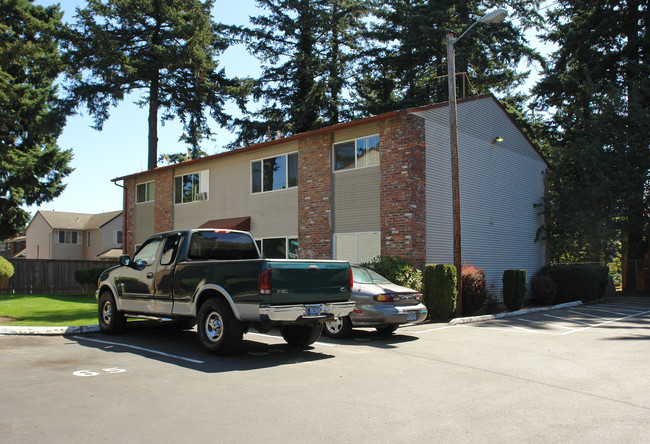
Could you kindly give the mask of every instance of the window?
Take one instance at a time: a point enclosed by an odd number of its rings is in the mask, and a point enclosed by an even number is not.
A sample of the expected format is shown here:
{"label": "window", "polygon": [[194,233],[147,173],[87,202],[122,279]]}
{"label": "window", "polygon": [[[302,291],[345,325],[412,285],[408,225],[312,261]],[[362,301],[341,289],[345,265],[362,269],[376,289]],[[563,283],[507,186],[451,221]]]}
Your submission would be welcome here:
{"label": "window", "polygon": [[207,170],[175,177],[174,188],[174,199],[175,204],[187,203],[208,200],[209,178],[209,171]]}
{"label": "window", "polygon": [[293,153],[251,162],[251,189],[252,193],[256,193],[286,189],[297,186],[298,182],[298,153]]}
{"label": "window", "polygon": [[334,164],[335,171],[345,170],[370,166],[379,165],[379,136],[375,135],[350,141],[334,144],[333,148]]}
{"label": "window", "polygon": [[273,259],[296,259],[298,256],[298,238],[289,238],[283,237],[281,238],[269,238],[256,241],[263,257]]}
{"label": "window", "polygon": [[147,202],[154,201],[155,189],[155,182],[151,181],[151,182],[142,183],[136,185],[136,203],[142,203]]}
{"label": "window", "polygon": [[151,265],[155,263],[156,255],[161,239],[159,238],[154,238],[144,243],[136,253],[133,260],[134,264],[142,267]]}
{"label": "window", "polygon": [[258,259],[258,252],[251,238],[248,234],[226,231],[200,231],[192,234],[189,247],[188,255],[188,259],[193,260],[235,260]]}
{"label": "window", "polygon": [[165,241],[161,255],[160,265],[170,265],[175,259],[179,244],[180,244],[181,236],[180,234],[173,234],[168,237]]}
{"label": "window", "polygon": [[347,260],[353,263],[361,263],[370,261],[381,254],[380,232],[366,232],[364,233],[343,233],[335,234],[334,238],[335,246],[335,258],[338,260]]}
{"label": "window", "polygon": [[87,247],[90,247],[91,237],[91,233],[89,232],[87,232]]}
{"label": "window", "polygon": [[114,230],[113,233],[113,244],[122,244],[123,240],[123,234],[121,230]]}
{"label": "window", "polygon": [[75,244],[82,243],[82,237],[80,232],[74,231],[69,231],[59,230],[55,232],[55,243],[62,244]]}

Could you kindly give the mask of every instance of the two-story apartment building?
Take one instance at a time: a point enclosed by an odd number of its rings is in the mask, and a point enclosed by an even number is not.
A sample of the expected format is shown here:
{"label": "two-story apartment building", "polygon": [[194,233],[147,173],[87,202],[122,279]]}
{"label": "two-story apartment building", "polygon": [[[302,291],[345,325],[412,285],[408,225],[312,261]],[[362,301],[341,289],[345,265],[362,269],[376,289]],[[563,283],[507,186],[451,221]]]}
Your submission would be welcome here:
{"label": "two-story apartment building", "polygon": [[[331,258],[362,262],[381,254],[411,258],[418,268],[427,263],[453,263],[451,175],[448,103],[392,112],[267,142],[203,158],[116,178],[124,185],[124,251],[130,254],[147,236],[160,231],[201,227],[239,228],[250,231],[267,257]],[[459,101],[458,120],[463,256],[464,263],[484,268],[490,291],[499,294],[502,271],[511,268],[526,269],[531,277],[545,264],[545,243],[535,242],[536,232],[544,221],[534,205],[542,201],[545,190],[544,173],[548,165],[493,96],[487,95]]]}
{"label": "two-story apartment building", "polygon": [[26,259],[33,259],[100,260],[104,259],[115,260],[122,250],[122,228],[123,224],[122,211],[116,211],[98,214],[92,214],[50,211],[42,211],[38,210],[26,229]]}

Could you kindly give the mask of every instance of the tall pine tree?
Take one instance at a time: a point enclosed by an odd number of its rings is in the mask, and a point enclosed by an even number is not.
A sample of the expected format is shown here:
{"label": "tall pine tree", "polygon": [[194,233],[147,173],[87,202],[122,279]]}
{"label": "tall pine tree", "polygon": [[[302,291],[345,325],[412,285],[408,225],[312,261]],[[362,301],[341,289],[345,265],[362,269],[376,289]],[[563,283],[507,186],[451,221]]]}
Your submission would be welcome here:
{"label": "tall pine tree", "polygon": [[624,279],[627,289],[635,289],[639,279],[639,270],[646,266],[644,258],[648,250],[648,200],[650,181],[650,39],[648,32],[649,13],[647,2],[636,0],[602,1],[560,0],[549,14],[552,31],[545,36],[560,47],[552,57],[550,68],[536,90],[545,105],[553,112],[549,127],[554,140],[551,158],[556,167],[550,176],[551,197],[547,208],[551,217],[550,234],[555,243],[556,251],[580,260],[604,260],[621,246],[627,274]]}
{"label": "tall pine tree", "polygon": [[144,97],[137,104],[149,108],[148,127],[148,169],[154,169],[157,164],[157,130],[160,110],[164,111],[161,119],[171,119],[178,116],[184,124],[185,132],[183,139],[190,144],[190,151],[200,156],[198,142],[211,133],[204,114],[207,108],[218,123],[225,125],[230,117],[223,112],[224,98],[238,94],[237,83],[226,78],[223,70],[218,65],[217,56],[228,47],[229,41],[220,35],[219,29],[211,19],[212,0],[89,0],[85,8],[77,10],[75,33],[68,52],[69,64],[74,70],[70,80],[70,93],[86,106],[95,119],[96,128],[100,129],[109,116],[109,110],[131,92],[143,91]]}
{"label": "tall pine tree", "polygon": [[43,7],[34,5],[29,0],[0,0],[0,94],[0,239],[5,239],[16,235],[29,221],[30,215],[20,207],[25,204],[36,205],[50,201],[61,193],[66,186],[61,182],[72,170],[69,166],[72,156],[71,150],[61,150],[56,143],[65,123],[66,111],[58,97],[55,82],[63,70],[58,45],[63,26],[58,6]]}

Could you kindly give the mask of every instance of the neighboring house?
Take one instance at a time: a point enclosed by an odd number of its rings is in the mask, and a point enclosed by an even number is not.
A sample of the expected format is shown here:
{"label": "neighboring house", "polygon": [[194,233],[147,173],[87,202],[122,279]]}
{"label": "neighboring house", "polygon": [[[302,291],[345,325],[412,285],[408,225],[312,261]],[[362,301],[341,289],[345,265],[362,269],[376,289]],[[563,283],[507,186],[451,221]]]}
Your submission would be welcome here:
{"label": "neighboring house", "polygon": [[21,234],[20,236],[10,239],[5,240],[0,242],[0,256],[7,258],[20,258],[25,256],[25,251],[26,239],[24,234]]}
{"label": "neighboring house", "polygon": [[31,221],[26,230],[26,259],[33,259],[100,260],[114,260],[121,254],[122,246],[122,228],[123,222],[122,211],[116,211],[99,214],[90,214],[48,211],[39,210]]}
{"label": "neighboring house", "polygon": [[[380,254],[408,257],[419,269],[428,263],[453,263],[451,175],[448,103],[394,112],[279,139],[232,151],[113,179],[124,183],[124,251],[129,254],[151,234],[165,230],[207,227],[237,228],[250,231],[267,257],[343,259],[353,262],[367,261]],[[503,270],[514,268],[527,270],[530,279],[545,263],[547,245],[534,239],[543,219],[535,205],[541,203],[544,195],[546,162],[493,96],[486,95],[458,101],[458,116],[463,262],[483,268],[490,291],[499,296]]]}

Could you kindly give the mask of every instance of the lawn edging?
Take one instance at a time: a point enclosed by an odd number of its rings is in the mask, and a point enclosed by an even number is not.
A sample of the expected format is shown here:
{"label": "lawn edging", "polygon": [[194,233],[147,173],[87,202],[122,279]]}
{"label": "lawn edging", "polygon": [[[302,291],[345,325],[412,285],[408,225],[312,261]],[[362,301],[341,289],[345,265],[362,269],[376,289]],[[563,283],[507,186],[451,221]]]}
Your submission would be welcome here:
{"label": "lawn edging", "polygon": [[95,325],[75,326],[53,326],[49,327],[43,326],[38,327],[20,326],[0,326],[0,335],[38,335],[49,336],[60,335],[79,334],[96,332],[100,331],[99,324],[93,324]]}
{"label": "lawn edging", "polygon": [[574,301],[556,305],[518,310],[517,311],[500,313],[492,315],[486,315],[467,317],[455,318],[448,322],[451,325],[456,325],[497,319],[519,315],[565,308],[578,306],[584,304],[580,301]]}

